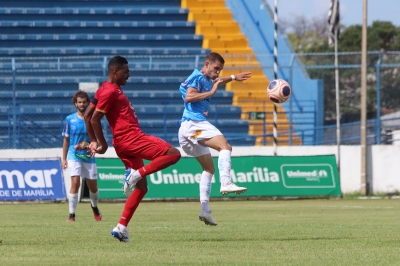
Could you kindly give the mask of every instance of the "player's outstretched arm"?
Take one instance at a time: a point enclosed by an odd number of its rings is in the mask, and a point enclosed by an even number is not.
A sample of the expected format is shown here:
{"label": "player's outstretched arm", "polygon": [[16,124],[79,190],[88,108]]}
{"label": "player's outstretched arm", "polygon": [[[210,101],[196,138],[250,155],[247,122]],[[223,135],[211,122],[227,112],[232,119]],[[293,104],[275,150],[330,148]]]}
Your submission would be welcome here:
{"label": "player's outstretched arm", "polygon": [[187,103],[192,102],[196,102],[201,101],[210,97],[215,94],[218,88],[220,83],[224,81],[221,80],[219,80],[214,82],[211,90],[207,92],[198,92],[198,90],[194,88],[188,88],[186,94],[185,100]]}
{"label": "player's outstretched arm", "polygon": [[219,80],[221,80],[223,81],[219,83],[219,87],[220,86],[224,85],[230,82],[235,80],[236,81],[243,81],[248,79],[251,78],[251,72],[242,72],[237,74],[229,76],[230,77],[219,77],[214,80],[214,83]]}

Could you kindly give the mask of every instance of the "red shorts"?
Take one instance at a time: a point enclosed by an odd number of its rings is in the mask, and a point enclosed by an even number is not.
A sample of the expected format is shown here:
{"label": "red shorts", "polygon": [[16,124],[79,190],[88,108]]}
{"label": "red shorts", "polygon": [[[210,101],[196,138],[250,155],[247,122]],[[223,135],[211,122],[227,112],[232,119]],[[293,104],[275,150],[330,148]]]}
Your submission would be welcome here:
{"label": "red shorts", "polygon": [[158,157],[162,156],[166,154],[168,150],[172,145],[165,141],[157,137],[150,135],[145,134],[136,139],[126,141],[126,136],[125,138],[119,137],[113,140],[113,145],[118,156],[122,161],[126,168],[138,169],[144,166],[143,159],[151,161]]}

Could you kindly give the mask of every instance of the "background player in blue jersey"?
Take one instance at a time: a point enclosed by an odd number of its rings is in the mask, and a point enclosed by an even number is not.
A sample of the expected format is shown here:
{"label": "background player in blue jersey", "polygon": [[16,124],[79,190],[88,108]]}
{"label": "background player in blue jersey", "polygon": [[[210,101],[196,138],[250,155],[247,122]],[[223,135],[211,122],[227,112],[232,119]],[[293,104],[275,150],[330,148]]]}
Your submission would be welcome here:
{"label": "background player in blue jersey", "polygon": [[69,205],[69,218],[67,222],[75,222],[75,214],[78,201],[78,193],[80,186],[80,179],[85,180],[89,190],[91,205],[96,221],[101,221],[102,217],[97,206],[99,195],[97,183],[97,170],[94,157],[91,157],[88,148],[90,141],[86,128],[84,117],[85,112],[90,102],[90,98],[86,92],[80,90],[74,94],[72,100],[73,104],[77,107],[77,112],[67,116],[64,128],[62,135],[64,136],[62,166],[64,170],[69,169],[71,180],[71,187],[68,195]]}
{"label": "background player in blue jersey", "polygon": [[210,105],[210,97],[215,94],[218,88],[223,85],[234,80],[239,81],[243,81],[251,77],[251,72],[245,72],[227,77],[218,77],[224,66],[225,61],[222,56],[217,53],[211,53],[206,56],[204,64],[201,70],[195,69],[191,75],[180,86],[180,90],[184,104],[184,110],[179,131],[179,142],[183,150],[189,155],[195,157],[203,169],[200,182],[200,198],[202,210],[198,218],[208,225],[217,225],[211,214],[209,203],[212,177],[215,171],[214,166],[209,148],[219,151],[218,166],[220,177],[220,193],[225,194],[234,193],[239,194],[245,192],[247,188],[238,186],[231,182],[230,174],[231,166],[231,154],[232,148],[223,135],[217,128],[207,121],[208,112]]}

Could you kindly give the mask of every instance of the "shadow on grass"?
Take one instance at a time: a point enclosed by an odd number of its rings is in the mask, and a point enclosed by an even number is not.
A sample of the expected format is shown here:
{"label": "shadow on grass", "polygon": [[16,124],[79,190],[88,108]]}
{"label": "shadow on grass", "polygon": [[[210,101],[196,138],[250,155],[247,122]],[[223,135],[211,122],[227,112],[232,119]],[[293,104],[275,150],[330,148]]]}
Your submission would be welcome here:
{"label": "shadow on grass", "polygon": [[272,238],[265,237],[261,238],[256,238],[252,239],[246,238],[217,238],[213,239],[209,238],[205,238],[189,239],[185,241],[190,242],[235,242],[240,241],[244,242],[259,241],[311,241],[324,240],[322,241],[331,240],[347,240],[352,239],[354,238],[346,237],[302,237],[280,238]]}

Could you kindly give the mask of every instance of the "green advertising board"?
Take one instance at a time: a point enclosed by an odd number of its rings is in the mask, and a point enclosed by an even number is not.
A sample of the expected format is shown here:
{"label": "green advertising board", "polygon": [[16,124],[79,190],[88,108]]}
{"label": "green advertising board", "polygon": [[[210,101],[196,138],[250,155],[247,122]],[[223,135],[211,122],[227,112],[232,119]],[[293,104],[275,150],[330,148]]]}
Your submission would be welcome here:
{"label": "green advertising board", "polygon": [[[248,191],[240,195],[230,194],[229,197],[257,197],[261,196],[272,197],[284,197],[297,196],[301,197],[318,196],[341,196],[340,184],[335,156],[330,154],[322,156],[252,156],[232,157],[231,180],[238,185],[247,187]],[[149,190],[145,198],[152,199],[187,198],[199,198],[199,185],[202,169],[195,158],[187,157],[182,157],[178,163],[151,175],[147,176]],[[98,183],[101,199],[112,199],[125,198],[122,191],[125,169],[121,161],[117,158],[96,158],[99,176]],[[219,174],[217,169],[212,181],[211,197],[227,197],[219,194]],[[218,158],[213,158],[216,169]]]}

